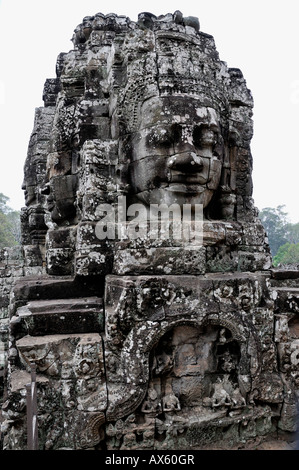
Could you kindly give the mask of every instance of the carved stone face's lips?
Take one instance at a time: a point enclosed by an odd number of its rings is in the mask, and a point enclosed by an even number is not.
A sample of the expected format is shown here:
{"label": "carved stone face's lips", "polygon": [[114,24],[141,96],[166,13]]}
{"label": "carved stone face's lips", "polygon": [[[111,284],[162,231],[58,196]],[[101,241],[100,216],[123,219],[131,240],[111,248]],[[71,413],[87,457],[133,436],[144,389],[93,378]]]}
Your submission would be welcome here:
{"label": "carved stone face's lips", "polygon": [[203,192],[206,188],[207,187],[197,184],[193,184],[175,183],[171,183],[166,187],[164,189],[170,192],[184,193],[187,194],[199,194]]}
{"label": "carved stone face's lips", "polygon": [[186,185],[203,185],[207,184],[210,180],[210,178],[203,174],[197,173],[191,174],[177,173],[175,174],[171,173],[169,177],[169,183],[171,184],[176,183],[180,183]]}
{"label": "carved stone face's lips", "polygon": [[210,180],[208,171],[203,171],[190,173],[171,170],[168,174],[168,190],[174,192],[187,193],[191,194],[202,193]]}

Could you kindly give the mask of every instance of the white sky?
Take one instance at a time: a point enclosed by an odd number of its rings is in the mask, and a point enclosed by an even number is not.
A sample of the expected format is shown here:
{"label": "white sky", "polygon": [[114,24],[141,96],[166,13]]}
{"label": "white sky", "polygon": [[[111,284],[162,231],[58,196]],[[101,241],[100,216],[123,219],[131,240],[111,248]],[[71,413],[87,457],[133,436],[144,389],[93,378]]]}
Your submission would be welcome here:
{"label": "white sky", "polygon": [[275,0],[146,0],[132,1],[110,0],[104,3],[94,0],[0,0],[0,191],[10,198],[9,205],[15,209],[20,209],[24,204],[23,193],[20,188],[23,180],[23,167],[30,135],[33,127],[34,111],[36,107],[43,106],[42,93],[45,79],[55,77],[55,67],[58,54],[72,49],[71,37],[75,28],[84,17],[100,12],[104,14],[113,13],[129,16],[133,22],[137,20],[138,13],[145,11],[158,15],[179,10],[186,16],[195,16],[199,18],[201,31],[214,35],[221,60],[227,62],[228,66],[240,68],[254,97],[254,137],[252,141],[254,194],[255,205],[260,209],[284,204],[292,222],[299,222],[298,198],[299,192],[299,55],[298,0],[287,0],[283,2]]}

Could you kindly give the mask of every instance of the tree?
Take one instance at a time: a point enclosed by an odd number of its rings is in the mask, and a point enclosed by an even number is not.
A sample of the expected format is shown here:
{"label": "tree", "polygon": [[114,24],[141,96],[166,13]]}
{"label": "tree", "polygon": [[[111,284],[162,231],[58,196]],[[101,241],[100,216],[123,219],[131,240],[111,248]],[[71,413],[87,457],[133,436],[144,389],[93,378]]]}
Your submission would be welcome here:
{"label": "tree", "polygon": [[0,248],[11,247],[15,246],[19,244],[21,239],[20,226],[20,216],[19,212],[11,209],[7,204],[9,198],[2,193],[0,193]]}
{"label": "tree", "polygon": [[299,243],[299,223],[293,224],[289,223],[286,228],[288,233],[287,237],[289,242],[294,244]]}
{"label": "tree", "polygon": [[13,237],[16,242],[16,244],[21,244],[21,228],[20,217],[20,213],[21,212],[12,210],[7,215],[7,219],[11,228],[11,232]]}
{"label": "tree", "polygon": [[10,211],[10,209],[7,205],[9,198],[2,193],[0,193],[0,212],[1,212],[5,214]]}
{"label": "tree", "polygon": [[261,220],[267,233],[270,247],[272,255],[275,256],[280,246],[284,245],[285,243],[289,242],[290,230],[291,225],[288,221],[288,214],[284,211],[285,205],[280,205],[276,208],[271,208],[269,207],[265,208],[260,212],[259,217]]}
{"label": "tree", "polygon": [[286,243],[279,248],[276,255],[274,256],[273,261],[273,266],[292,264],[294,265],[299,264],[299,243]]}
{"label": "tree", "polygon": [[299,264],[299,223],[293,224],[288,221],[288,214],[284,211],[285,205],[281,205],[276,208],[265,208],[260,212],[259,216],[266,230],[268,236],[270,248],[273,256],[273,263],[275,267],[281,264]]}

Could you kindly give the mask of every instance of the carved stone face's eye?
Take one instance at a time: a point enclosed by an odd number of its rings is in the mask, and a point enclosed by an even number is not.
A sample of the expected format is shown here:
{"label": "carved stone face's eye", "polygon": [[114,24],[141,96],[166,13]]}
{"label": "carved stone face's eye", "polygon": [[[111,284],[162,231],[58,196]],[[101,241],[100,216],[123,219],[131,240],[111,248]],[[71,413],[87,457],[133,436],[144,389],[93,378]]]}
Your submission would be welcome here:
{"label": "carved stone face's eye", "polygon": [[153,130],[148,136],[147,141],[148,144],[157,147],[171,147],[175,144],[179,143],[182,139],[182,127],[176,123],[168,127],[158,127]]}
{"label": "carved stone face's eye", "polygon": [[173,138],[172,133],[170,130],[163,128],[156,128],[148,137],[147,142],[150,146],[161,147],[169,147],[173,145]]}
{"label": "carved stone face's eye", "polygon": [[217,142],[217,132],[215,132],[212,128],[208,126],[204,126],[200,127],[199,126],[195,126],[193,132],[193,142],[196,147],[201,148],[208,146],[213,145]]}
{"label": "carved stone face's eye", "polygon": [[171,132],[172,140],[174,144],[179,143],[182,139],[182,127],[178,124],[176,123],[171,126]]}
{"label": "carved stone face's eye", "polygon": [[193,132],[193,142],[196,147],[200,148],[201,146],[201,130],[199,126],[195,126]]}
{"label": "carved stone face's eye", "polygon": [[202,132],[201,141],[202,139],[202,144],[203,146],[208,145],[213,145],[216,143],[217,139],[217,133],[213,130],[215,129],[203,127]]}

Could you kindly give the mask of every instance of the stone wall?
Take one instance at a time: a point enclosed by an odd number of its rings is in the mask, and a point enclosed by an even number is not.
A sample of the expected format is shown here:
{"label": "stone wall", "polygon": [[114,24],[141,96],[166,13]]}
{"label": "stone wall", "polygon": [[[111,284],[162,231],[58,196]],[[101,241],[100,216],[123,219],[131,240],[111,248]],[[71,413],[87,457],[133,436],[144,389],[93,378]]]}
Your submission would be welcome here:
{"label": "stone wall", "polygon": [[0,366],[2,370],[5,366],[6,360],[6,355],[8,348],[8,338],[9,316],[10,294],[18,278],[24,276],[24,260],[22,247],[16,247],[14,248],[6,248],[0,250],[0,327],[1,331],[0,354]]}

